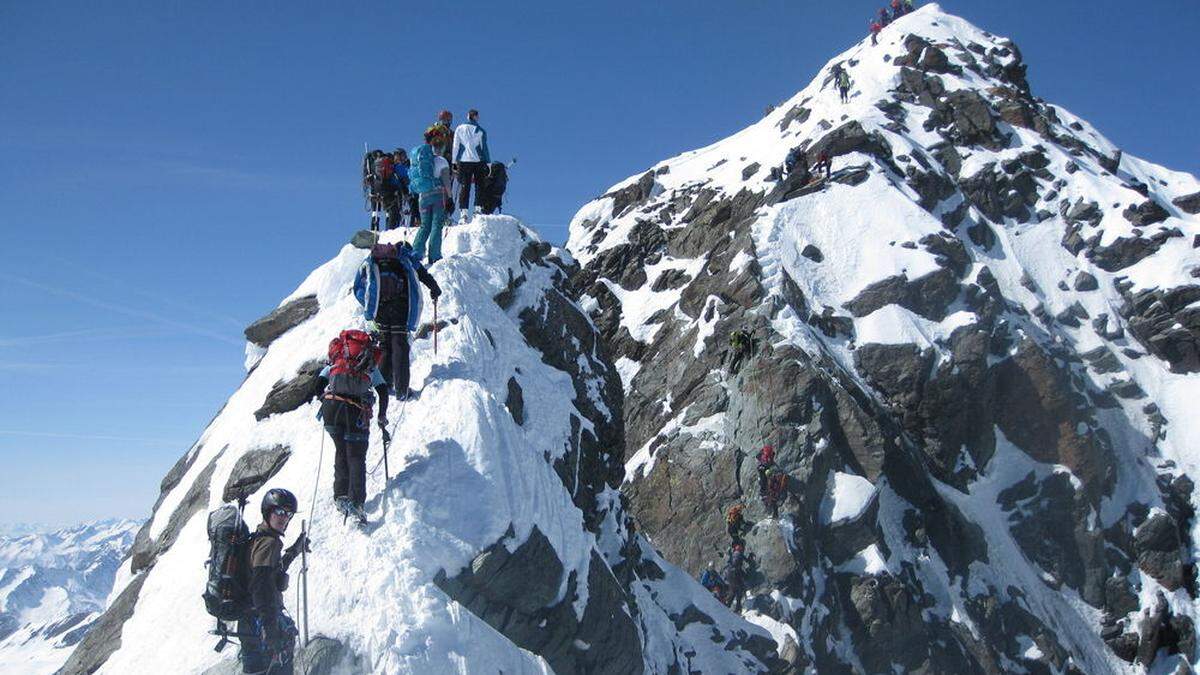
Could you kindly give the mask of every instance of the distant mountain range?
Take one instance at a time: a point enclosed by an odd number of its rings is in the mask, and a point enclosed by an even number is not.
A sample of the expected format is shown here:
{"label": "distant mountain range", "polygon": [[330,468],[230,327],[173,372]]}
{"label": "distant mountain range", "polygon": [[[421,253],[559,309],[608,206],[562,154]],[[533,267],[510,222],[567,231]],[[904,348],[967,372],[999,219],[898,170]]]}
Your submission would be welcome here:
{"label": "distant mountain range", "polygon": [[5,531],[22,533],[0,537],[0,675],[50,673],[58,669],[104,607],[120,563],[126,555],[141,524],[137,521],[114,519],[87,523],[46,532],[36,525],[7,526]]}

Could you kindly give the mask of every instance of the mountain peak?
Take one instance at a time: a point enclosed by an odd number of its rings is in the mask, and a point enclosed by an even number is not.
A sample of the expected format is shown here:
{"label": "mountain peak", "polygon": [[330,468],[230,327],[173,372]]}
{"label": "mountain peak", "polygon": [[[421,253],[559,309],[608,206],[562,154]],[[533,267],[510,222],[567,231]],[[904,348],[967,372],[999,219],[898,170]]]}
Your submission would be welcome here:
{"label": "mountain peak", "polygon": [[[572,282],[614,359],[625,389],[626,486],[634,514],[668,559],[697,574],[725,537],[721,513],[741,502],[751,525],[746,547],[763,561],[755,612],[790,628],[801,639],[791,662],[798,668],[965,672],[1044,667],[1120,673],[1130,659],[1148,664],[1165,644],[1164,670],[1194,658],[1191,641],[1161,643],[1164,630],[1191,635],[1197,590],[1185,570],[1192,553],[1192,484],[1200,438],[1187,395],[1199,371],[1200,181],[1123,153],[1085,121],[1032,95],[1018,46],[928,5],[829,60],[809,85],[756,123],[711,145],[670,158],[614,186],[574,216],[568,246],[582,266]],[[754,456],[763,444],[772,444],[790,486],[779,519],[762,503]],[[855,515],[835,522],[820,513],[853,483]],[[831,171],[780,170],[794,151],[812,165],[827,154]],[[850,635],[830,649],[827,635]],[[836,80],[846,75],[845,101]]]}

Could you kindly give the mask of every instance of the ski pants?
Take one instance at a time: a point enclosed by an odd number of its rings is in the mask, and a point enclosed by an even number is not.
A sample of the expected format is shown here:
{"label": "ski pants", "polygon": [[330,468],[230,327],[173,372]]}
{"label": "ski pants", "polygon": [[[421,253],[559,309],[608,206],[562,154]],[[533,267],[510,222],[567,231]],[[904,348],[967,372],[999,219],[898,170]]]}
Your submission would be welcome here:
{"label": "ski pants", "polygon": [[443,193],[440,189],[432,192],[421,193],[419,197],[419,208],[421,225],[413,244],[413,248],[418,258],[422,259],[426,258],[426,246],[428,242],[428,262],[431,264],[441,259],[442,230],[445,218],[445,206]]}
{"label": "ski pants", "polygon": [[727,579],[728,586],[726,593],[727,602],[725,604],[735,611],[740,613],[742,610],[742,601],[745,590],[745,584],[743,580],[739,579]]}
{"label": "ski pants", "polygon": [[476,201],[478,205],[480,198],[480,191],[485,181],[489,166],[483,162],[460,162],[458,171],[459,189],[459,197],[457,205],[460,209],[469,210],[469,200],[472,184],[475,188]]}
{"label": "ski pants", "polygon": [[390,326],[380,326],[382,338],[381,343],[383,353],[380,371],[385,380],[399,398],[406,396],[410,386],[410,348],[408,331],[404,327]]}
{"label": "ski pants", "polygon": [[370,423],[370,408],[362,408],[346,402],[334,399],[325,399],[321,412],[325,427],[334,443],[334,497],[345,497],[358,507],[365,502],[366,455],[368,447]]}
{"label": "ski pants", "polygon": [[240,656],[242,663],[242,672],[246,674],[267,675],[293,675],[294,645],[294,637],[297,633],[294,623],[288,616],[282,615],[278,618],[280,630],[292,636],[292,644],[277,648],[278,659],[265,640],[259,618],[249,611],[237,624],[237,630],[241,647]]}
{"label": "ski pants", "polygon": [[400,191],[396,191],[389,194],[384,195],[384,204],[386,212],[386,230],[396,229],[402,225],[403,200],[407,199],[407,195]]}

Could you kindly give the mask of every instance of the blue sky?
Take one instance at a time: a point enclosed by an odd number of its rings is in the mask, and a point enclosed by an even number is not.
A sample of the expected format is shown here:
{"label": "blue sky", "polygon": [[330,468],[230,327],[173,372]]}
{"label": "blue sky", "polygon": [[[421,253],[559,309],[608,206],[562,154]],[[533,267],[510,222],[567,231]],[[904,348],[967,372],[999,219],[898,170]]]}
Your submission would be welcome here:
{"label": "blue sky", "polygon": [[[664,2],[250,3],[18,3],[0,4],[0,274],[0,419],[0,521],[70,522],[105,516],[147,516],[160,480],[242,379],[242,327],[270,309],[366,222],[357,178],[362,145],[411,147],[439,108],[479,108],[495,156],[520,158],[511,175],[507,208],[559,242],[575,209],[616,182],[667,156],[712,142],[756,120],[767,105],[789,98],[826,61],[861,37],[877,2],[762,1]],[[1034,92],[1087,118],[1127,151],[1179,170],[1200,171],[1200,125],[1196,125],[1199,6],[1192,0],[1132,3],[962,2],[942,6],[993,32],[1014,37],[1025,55]]]}

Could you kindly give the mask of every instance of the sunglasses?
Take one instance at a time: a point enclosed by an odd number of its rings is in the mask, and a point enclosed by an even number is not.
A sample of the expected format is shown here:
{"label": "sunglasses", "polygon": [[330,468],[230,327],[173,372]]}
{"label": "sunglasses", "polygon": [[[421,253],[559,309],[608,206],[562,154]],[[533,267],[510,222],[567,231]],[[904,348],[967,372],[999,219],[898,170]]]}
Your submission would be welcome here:
{"label": "sunglasses", "polygon": [[282,508],[277,508],[272,511],[272,515],[287,519],[291,519],[294,515],[294,513]]}

